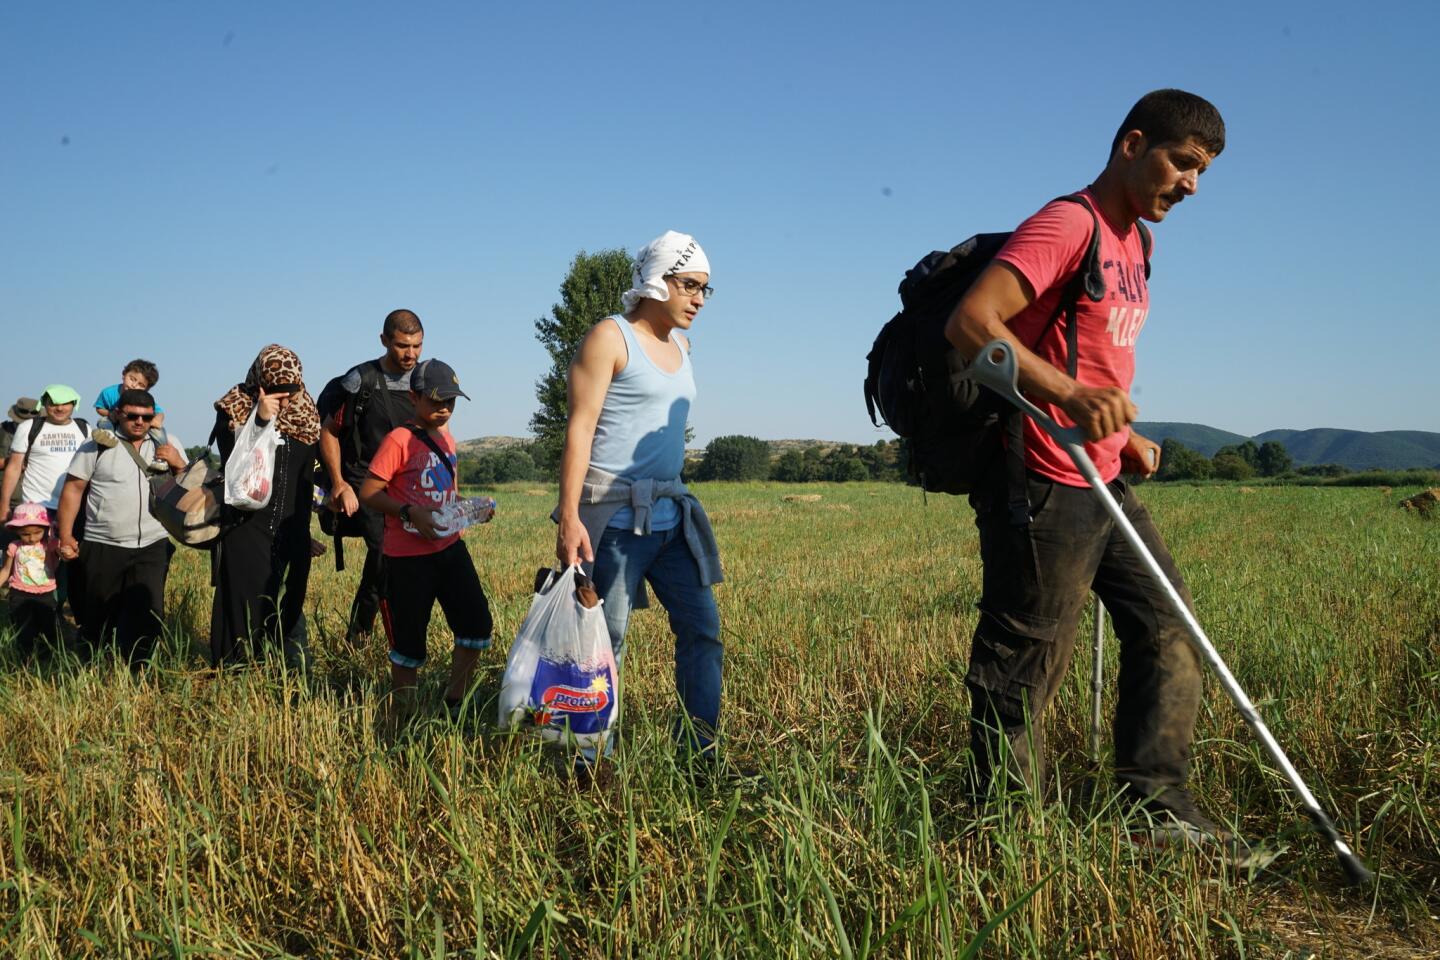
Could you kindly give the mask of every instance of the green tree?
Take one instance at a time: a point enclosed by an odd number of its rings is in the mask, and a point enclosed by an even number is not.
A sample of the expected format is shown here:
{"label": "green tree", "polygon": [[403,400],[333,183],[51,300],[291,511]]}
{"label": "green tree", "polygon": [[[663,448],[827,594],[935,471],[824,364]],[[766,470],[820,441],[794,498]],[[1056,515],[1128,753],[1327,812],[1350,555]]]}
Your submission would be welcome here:
{"label": "green tree", "polygon": [[1240,444],[1225,446],[1216,451],[1215,458],[1223,456],[1235,456],[1242,460],[1254,470],[1259,470],[1260,464],[1259,447],[1251,440],[1246,440]]}
{"label": "green tree", "polygon": [[1241,455],[1235,452],[1222,451],[1217,453],[1213,460],[1214,475],[1219,479],[1234,480],[1243,480],[1254,476],[1255,470]]}
{"label": "green tree", "polygon": [[810,474],[803,454],[797,450],[789,450],[782,454],[773,466],[770,478],[778,482],[791,483],[807,482],[814,479]]}
{"label": "green tree", "polygon": [[1156,476],[1157,480],[1163,481],[1201,479],[1209,478],[1214,473],[1211,461],[1198,452],[1190,449],[1178,440],[1171,438],[1165,440],[1162,445],[1160,468]]}
{"label": "green tree", "polygon": [[478,455],[468,455],[460,459],[460,472],[462,483],[469,485],[488,486],[492,484],[540,480],[541,473],[532,456],[533,445],[511,447]]}
{"label": "green tree", "polygon": [[532,455],[538,469],[550,475],[557,471],[568,417],[567,402],[567,373],[582,340],[595,323],[607,316],[621,313],[623,293],[630,288],[632,261],[630,254],[622,249],[607,249],[591,254],[583,250],[576,254],[560,287],[561,302],[552,306],[550,316],[535,320],[536,336],[551,358],[551,369],[536,383],[536,396],[540,406],[532,416],[530,426],[536,438]]}
{"label": "green tree", "polygon": [[186,447],[185,454],[187,462],[192,462],[198,459],[204,458],[209,465],[213,467],[218,465],[218,457],[214,454],[209,446],[197,446]]}
{"label": "green tree", "polygon": [[763,441],[750,436],[730,435],[715,438],[707,445],[704,457],[697,471],[697,479],[735,481],[766,479],[771,471],[768,445]]}
{"label": "green tree", "polygon": [[1266,476],[1277,476],[1285,473],[1292,469],[1293,463],[1292,458],[1283,444],[1278,441],[1271,440],[1263,443],[1259,449],[1258,456],[1258,464],[1261,475]]}
{"label": "green tree", "polygon": [[871,475],[864,462],[858,456],[838,457],[831,468],[831,479],[836,482],[852,482],[869,480]]}

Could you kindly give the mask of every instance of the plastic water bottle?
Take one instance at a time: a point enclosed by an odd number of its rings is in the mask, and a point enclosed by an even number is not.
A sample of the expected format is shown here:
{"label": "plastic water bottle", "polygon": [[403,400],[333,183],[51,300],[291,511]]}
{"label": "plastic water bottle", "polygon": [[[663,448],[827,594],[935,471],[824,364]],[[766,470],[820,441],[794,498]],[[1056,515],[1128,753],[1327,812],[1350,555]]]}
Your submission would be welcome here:
{"label": "plastic water bottle", "polygon": [[439,512],[435,519],[437,532],[444,536],[450,536],[471,526],[487,522],[493,517],[497,504],[495,499],[487,497],[475,497],[456,500]]}

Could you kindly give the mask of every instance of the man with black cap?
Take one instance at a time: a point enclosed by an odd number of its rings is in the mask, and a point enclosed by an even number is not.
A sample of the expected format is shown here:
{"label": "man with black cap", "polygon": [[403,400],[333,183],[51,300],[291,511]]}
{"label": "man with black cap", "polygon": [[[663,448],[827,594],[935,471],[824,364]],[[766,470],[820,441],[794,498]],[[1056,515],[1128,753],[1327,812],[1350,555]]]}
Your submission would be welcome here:
{"label": "man with black cap", "polygon": [[437,599],[454,637],[451,676],[445,695],[446,706],[453,716],[459,712],[480,652],[490,646],[493,623],[486,596],[459,530],[446,527],[443,511],[458,501],[456,443],[447,426],[458,397],[465,397],[453,368],[435,358],[416,364],[411,379],[412,421],[392,431],[379,446],[359,491],[360,502],[384,517],[385,598],[380,609],[389,636],[392,683],[401,713],[411,709],[419,670],[427,658],[426,635],[433,606]]}

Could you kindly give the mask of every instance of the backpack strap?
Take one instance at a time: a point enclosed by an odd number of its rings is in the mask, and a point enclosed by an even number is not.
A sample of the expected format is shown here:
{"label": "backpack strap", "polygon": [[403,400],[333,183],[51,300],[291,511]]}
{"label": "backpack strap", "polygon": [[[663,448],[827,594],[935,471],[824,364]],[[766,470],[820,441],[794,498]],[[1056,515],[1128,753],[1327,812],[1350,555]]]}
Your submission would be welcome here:
{"label": "backpack strap", "polygon": [[350,404],[347,420],[351,450],[351,463],[360,464],[365,462],[362,439],[362,423],[372,412],[372,404],[378,402],[383,411],[388,430],[398,426],[390,400],[388,383],[383,368],[378,360],[369,360],[359,366],[360,384]]}
{"label": "backpack strap", "polygon": [[[22,474],[28,465],[35,443],[48,420],[43,416],[37,416],[31,420],[26,451],[23,456],[21,470]],[[72,422],[79,428],[82,434],[82,441],[89,438],[90,432],[88,422],[81,418],[72,418]]]}
{"label": "backpack strap", "polygon": [[434,453],[451,477],[452,485],[458,486],[455,468],[450,463],[449,458],[429,435],[427,430],[414,424],[405,424],[409,429]]}
{"label": "backpack strap", "polygon": [[130,442],[121,439],[117,442],[116,446],[124,449],[129,455],[141,472],[142,477],[149,478],[149,465],[141,456]]}
{"label": "backpack strap", "polygon": [[[1086,252],[1076,272],[1066,284],[1059,302],[1030,349],[1037,349],[1056,322],[1063,322],[1066,347],[1066,374],[1074,380],[1078,371],[1078,304],[1082,294],[1095,303],[1103,299],[1106,289],[1100,258],[1100,228],[1096,212],[1084,196],[1077,193],[1056,198],[1055,202],[1070,202],[1081,206],[1090,214],[1092,229]],[[1007,498],[1010,521],[1013,526],[1027,526],[1030,519],[1024,448],[1023,414],[1013,407],[1005,416],[1004,428],[1007,436]],[[1146,271],[1148,279],[1149,233],[1145,230],[1141,236],[1146,255]]]}

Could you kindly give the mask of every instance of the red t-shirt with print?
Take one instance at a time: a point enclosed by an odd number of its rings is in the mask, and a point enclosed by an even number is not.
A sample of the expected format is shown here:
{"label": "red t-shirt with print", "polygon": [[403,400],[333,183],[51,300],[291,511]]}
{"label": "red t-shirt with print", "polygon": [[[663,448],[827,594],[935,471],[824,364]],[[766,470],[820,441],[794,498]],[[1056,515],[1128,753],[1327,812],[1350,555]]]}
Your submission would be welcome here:
{"label": "red t-shirt with print", "polygon": [[[446,456],[447,468],[423,440],[408,427],[398,427],[386,436],[369,465],[370,474],[386,483],[388,496],[402,503],[439,510],[456,500],[456,446],[447,426],[429,436]],[[382,551],[385,556],[404,557],[437,553],[460,539],[459,532],[437,540],[427,539],[405,525],[398,517],[386,514]]]}
{"label": "red t-shirt with print", "polygon": [[[1148,315],[1149,303],[1144,252],[1139,228],[1134,224],[1122,232],[1109,222],[1088,190],[1081,192],[1095,210],[1100,233],[1099,255],[1106,286],[1105,296],[1098,303],[1081,294],[1076,315],[1078,327],[1077,381],[1089,387],[1118,387],[1128,394],[1134,377],[1136,341]],[[1092,216],[1081,205],[1067,201],[1052,201],[1018,227],[997,255],[1024,275],[1036,293],[1036,300],[1008,323],[1020,341],[1061,371],[1067,368],[1065,333],[1058,320],[1038,345],[1035,341],[1059,304],[1065,287],[1081,265],[1093,233]],[[1088,486],[1066,452],[1027,416],[1025,424],[1026,467],[1061,484]],[[1098,443],[1086,443],[1086,450],[1107,484],[1120,473],[1120,453],[1129,438],[1128,426]],[[1036,401],[1036,405],[1063,427],[1074,424],[1055,404]]]}

